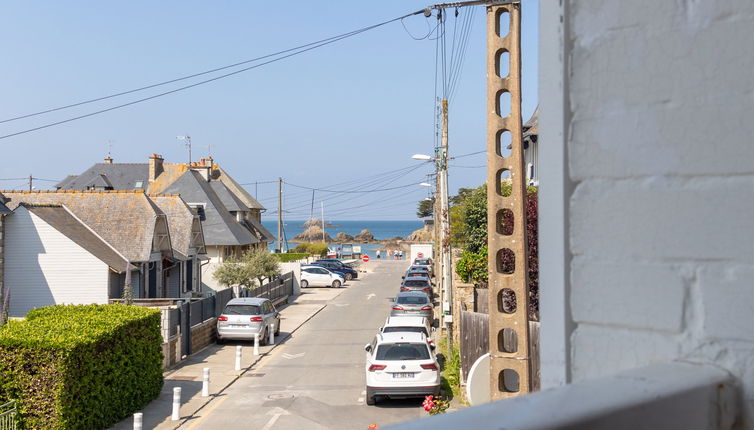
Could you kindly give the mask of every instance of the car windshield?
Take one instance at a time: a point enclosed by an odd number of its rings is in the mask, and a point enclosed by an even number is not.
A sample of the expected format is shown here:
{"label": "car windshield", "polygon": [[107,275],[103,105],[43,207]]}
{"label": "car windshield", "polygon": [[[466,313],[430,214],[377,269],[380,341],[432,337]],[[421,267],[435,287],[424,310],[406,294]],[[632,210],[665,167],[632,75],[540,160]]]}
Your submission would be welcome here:
{"label": "car windshield", "polygon": [[428,334],[425,327],[415,327],[409,326],[407,327],[385,327],[383,331],[384,333],[401,332],[411,332],[422,333],[428,336]]}
{"label": "car windshield", "polygon": [[429,350],[425,344],[409,343],[396,343],[392,344],[386,343],[378,346],[376,353],[376,360],[425,360],[430,358]]}
{"label": "car windshield", "polygon": [[397,297],[397,304],[422,305],[428,303],[428,298],[423,295],[415,295],[417,296],[411,295],[413,296],[401,296]]}
{"label": "car windshield", "polygon": [[411,287],[423,287],[427,285],[427,282],[424,280],[407,280],[404,282],[404,286]]}
{"label": "car windshield", "polygon": [[225,309],[223,313],[225,315],[261,315],[261,307],[257,305],[228,305]]}
{"label": "car windshield", "polygon": [[430,262],[426,259],[416,259],[415,262],[416,265],[428,265],[429,263]]}

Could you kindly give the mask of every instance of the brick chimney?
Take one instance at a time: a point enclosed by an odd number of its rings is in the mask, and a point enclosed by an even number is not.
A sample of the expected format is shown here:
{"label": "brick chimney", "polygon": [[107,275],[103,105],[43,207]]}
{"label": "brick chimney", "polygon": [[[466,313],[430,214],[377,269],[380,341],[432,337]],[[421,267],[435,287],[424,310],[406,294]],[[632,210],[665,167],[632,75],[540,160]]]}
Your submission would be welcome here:
{"label": "brick chimney", "polygon": [[156,154],[152,154],[149,159],[149,182],[155,181],[158,176],[164,171],[163,166],[163,159],[160,155]]}
{"label": "brick chimney", "polygon": [[108,156],[104,158],[104,163],[107,164],[113,164],[113,159],[109,156]]}

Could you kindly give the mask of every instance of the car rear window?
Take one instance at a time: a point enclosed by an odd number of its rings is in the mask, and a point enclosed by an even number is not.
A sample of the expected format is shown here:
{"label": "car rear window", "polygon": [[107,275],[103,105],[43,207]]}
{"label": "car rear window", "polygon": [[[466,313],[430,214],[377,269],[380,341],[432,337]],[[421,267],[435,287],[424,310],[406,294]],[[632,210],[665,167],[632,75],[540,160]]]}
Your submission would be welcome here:
{"label": "car rear window", "polygon": [[227,305],[223,313],[225,315],[258,315],[262,314],[261,306],[253,305]]}
{"label": "car rear window", "polygon": [[415,262],[416,265],[428,265],[429,263],[430,262],[426,259],[416,259]]}
{"label": "car rear window", "polygon": [[405,304],[420,305],[428,303],[428,297],[421,295],[415,296],[400,296],[396,299],[398,304]]}
{"label": "car rear window", "polygon": [[376,353],[376,360],[425,360],[430,358],[429,350],[425,344],[409,343],[396,343],[392,344],[386,343],[378,346]]}
{"label": "car rear window", "polygon": [[419,327],[410,326],[406,327],[388,327],[384,328],[383,333],[401,332],[410,332],[423,333],[428,336],[429,335],[425,327]]}
{"label": "car rear window", "polygon": [[425,280],[406,280],[404,283],[405,286],[410,287],[423,287],[428,285],[428,282]]}

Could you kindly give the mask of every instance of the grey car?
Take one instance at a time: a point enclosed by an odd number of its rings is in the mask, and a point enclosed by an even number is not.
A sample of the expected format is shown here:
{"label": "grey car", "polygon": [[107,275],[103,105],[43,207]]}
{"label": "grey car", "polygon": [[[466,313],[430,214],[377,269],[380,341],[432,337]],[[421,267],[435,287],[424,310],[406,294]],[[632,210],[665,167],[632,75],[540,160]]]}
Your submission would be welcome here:
{"label": "grey car", "polygon": [[418,276],[412,276],[404,279],[401,284],[400,291],[403,292],[415,291],[422,292],[426,294],[431,298],[433,293],[432,283],[428,277]]}
{"label": "grey car", "polygon": [[253,340],[257,333],[260,337],[260,344],[266,344],[273,324],[276,335],[280,330],[280,316],[270,300],[265,298],[237,298],[229,301],[222,313],[217,320],[217,342],[221,343],[226,340]]}
{"label": "grey car", "polygon": [[390,316],[415,316],[428,318],[431,322],[433,319],[433,307],[428,295],[422,292],[402,292],[397,295],[394,301]]}

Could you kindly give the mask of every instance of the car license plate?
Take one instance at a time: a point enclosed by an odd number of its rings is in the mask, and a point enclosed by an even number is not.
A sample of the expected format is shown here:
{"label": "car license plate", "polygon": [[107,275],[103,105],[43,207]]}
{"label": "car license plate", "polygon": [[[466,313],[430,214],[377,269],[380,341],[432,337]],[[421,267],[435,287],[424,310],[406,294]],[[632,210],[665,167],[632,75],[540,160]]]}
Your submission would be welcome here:
{"label": "car license plate", "polygon": [[412,378],[414,377],[414,373],[410,372],[396,372],[398,373],[393,373],[393,378],[399,379],[408,378]]}
{"label": "car license plate", "polygon": [[229,326],[234,327],[247,327],[247,325],[245,324],[232,324]]}

